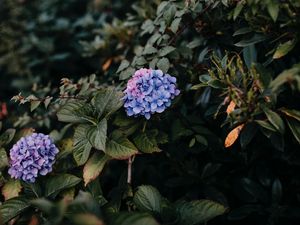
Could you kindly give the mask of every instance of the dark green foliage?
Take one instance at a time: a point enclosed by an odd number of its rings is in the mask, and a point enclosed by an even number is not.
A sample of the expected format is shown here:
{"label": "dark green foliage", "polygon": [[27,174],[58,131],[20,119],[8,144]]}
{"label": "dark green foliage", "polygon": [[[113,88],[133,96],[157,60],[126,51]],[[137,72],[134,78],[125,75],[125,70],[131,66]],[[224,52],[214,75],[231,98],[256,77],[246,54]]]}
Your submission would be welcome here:
{"label": "dark green foliage", "polygon": [[[14,218],[16,224],[134,225],[194,225],[201,224],[236,225],[298,225],[300,220],[300,151],[300,60],[299,51],[300,3],[295,0],[244,0],[240,1],[228,0],[217,1],[211,0],[162,1],[158,0],[115,0],[111,1],[51,0],[44,1],[30,0],[3,0],[0,4],[1,29],[0,34],[0,182],[2,193],[0,211],[0,223],[4,224]],[[142,118],[133,118],[126,116],[121,98],[127,81],[137,69],[142,67],[160,69],[176,77],[181,94],[172,102],[172,106],[161,114],[153,115],[149,121]],[[37,183],[29,184],[11,180],[7,172],[9,161],[9,150],[18,139],[33,131],[49,133],[60,150],[52,173],[37,179]],[[29,109],[9,102],[11,98],[16,102],[29,105]],[[2,103],[8,104],[8,114]]]}

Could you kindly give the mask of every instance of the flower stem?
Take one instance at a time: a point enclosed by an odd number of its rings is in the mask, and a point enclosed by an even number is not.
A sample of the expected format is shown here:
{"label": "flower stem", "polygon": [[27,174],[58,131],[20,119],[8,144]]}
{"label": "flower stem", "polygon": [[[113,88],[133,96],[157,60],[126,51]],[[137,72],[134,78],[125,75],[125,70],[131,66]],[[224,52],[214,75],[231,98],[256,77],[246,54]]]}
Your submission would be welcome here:
{"label": "flower stem", "polygon": [[128,158],[128,162],[126,163],[128,163],[127,174],[127,183],[130,184],[132,183],[132,164],[134,160],[135,156],[131,156],[133,157]]}
{"label": "flower stem", "polygon": [[146,128],[147,122],[146,120],[143,125],[142,132],[144,133]]}

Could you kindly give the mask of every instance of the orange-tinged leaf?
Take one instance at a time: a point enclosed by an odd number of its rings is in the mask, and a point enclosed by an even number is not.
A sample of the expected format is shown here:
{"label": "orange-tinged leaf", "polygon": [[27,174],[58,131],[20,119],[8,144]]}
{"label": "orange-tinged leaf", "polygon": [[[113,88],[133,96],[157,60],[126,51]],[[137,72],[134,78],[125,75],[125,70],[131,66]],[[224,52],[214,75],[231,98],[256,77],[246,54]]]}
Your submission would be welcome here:
{"label": "orange-tinged leaf", "polygon": [[75,222],[76,220],[76,224],[93,225],[104,225],[104,222],[96,216],[92,214],[88,213],[85,214],[83,213],[79,214],[77,214],[71,219]]}
{"label": "orange-tinged leaf", "polygon": [[109,68],[112,62],[112,58],[109,58],[109,59],[105,61],[105,62],[102,66],[102,70],[105,71],[107,71]]}
{"label": "orange-tinged leaf", "polygon": [[235,142],[238,138],[242,129],[244,126],[244,124],[242,124],[238,126],[231,131],[227,136],[225,140],[225,147],[227,148],[234,144]]}
{"label": "orange-tinged leaf", "polygon": [[87,162],[84,167],[83,171],[83,175],[85,186],[90,182],[97,178],[99,176],[103,169],[106,163],[110,158],[110,157],[105,154],[101,154],[97,152],[93,154],[93,155]]}
{"label": "orange-tinged leaf", "polygon": [[235,105],[234,101],[230,101],[230,102],[226,110],[226,112],[228,115],[233,111],[234,111],[236,104]]}
{"label": "orange-tinged leaf", "polygon": [[7,183],[6,182],[2,188],[2,193],[6,201],[7,200],[11,198],[16,197],[17,197],[21,191],[22,187],[19,180],[9,180]]}
{"label": "orange-tinged leaf", "polygon": [[33,215],[31,218],[31,219],[28,225],[39,225],[40,224],[38,219],[36,215]]}

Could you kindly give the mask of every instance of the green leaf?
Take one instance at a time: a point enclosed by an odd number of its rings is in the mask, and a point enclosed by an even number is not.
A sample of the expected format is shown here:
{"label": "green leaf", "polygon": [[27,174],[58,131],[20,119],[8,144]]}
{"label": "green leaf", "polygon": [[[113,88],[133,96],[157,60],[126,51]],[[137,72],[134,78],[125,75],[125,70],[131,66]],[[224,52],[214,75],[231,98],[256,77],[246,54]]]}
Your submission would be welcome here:
{"label": "green leaf", "polygon": [[121,72],[119,76],[120,81],[121,80],[125,80],[132,76],[134,74],[135,70],[134,68],[130,67],[128,67],[128,68]]}
{"label": "green leaf", "polygon": [[78,165],[83,165],[87,160],[89,156],[92,146],[90,143],[88,138],[87,137],[87,133],[90,128],[90,126],[85,124],[81,124],[75,129],[75,133],[73,139],[73,146],[74,144],[73,155],[75,160]]}
{"label": "green leaf", "polygon": [[256,120],[254,121],[262,127],[266,129],[271,131],[276,132],[276,129],[270,122],[262,120]]}
{"label": "green leaf", "polygon": [[248,39],[245,39],[235,44],[235,46],[240,47],[244,47],[252,45],[263,41],[266,40],[266,37],[262,35],[256,35],[258,34],[254,35],[252,38]]}
{"label": "green leaf", "polygon": [[208,80],[207,84],[212,87],[215,88],[219,89],[222,88],[226,88],[226,85],[222,82],[221,81],[216,79],[213,79],[209,81]]}
{"label": "green leaf", "polygon": [[274,1],[270,1],[267,6],[267,9],[270,15],[274,22],[276,22],[279,12],[279,6],[278,2]]}
{"label": "green leaf", "polygon": [[90,113],[87,112],[88,107],[85,102],[78,100],[69,100],[66,104],[61,107],[57,114],[58,120],[62,122],[73,123],[78,123],[83,122],[88,120],[85,119],[89,118],[89,115],[85,115]]}
{"label": "green leaf", "polygon": [[275,112],[267,108],[264,108],[263,110],[266,115],[268,119],[275,128],[282,134],[284,133],[285,127],[284,123],[280,116]]}
{"label": "green leaf", "polygon": [[281,73],[270,83],[270,87],[272,90],[272,92],[277,92],[283,84],[288,83],[286,82],[290,83],[294,81],[296,81],[298,82],[298,86],[300,89],[300,64],[295,64],[291,69],[285,70]]}
{"label": "green leaf", "polygon": [[51,215],[54,209],[58,207],[52,202],[44,198],[37,198],[39,199],[35,199],[31,201],[30,200],[31,205],[32,205],[40,210],[47,215]]}
{"label": "green leaf", "polygon": [[253,31],[252,28],[248,27],[243,27],[245,28],[241,28],[235,31],[233,35],[234,36],[242,35],[245,34],[249,33]]}
{"label": "green leaf", "polygon": [[173,33],[176,33],[178,30],[180,23],[182,19],[183,18],[175,18],[172,22],[170,26],[170,28]]}
{"label": "green leaf", "polygon": [[7,129],[2,135],[1,133],[0,140],[0,147],[4,145],[6,145],[10,143],[14,137],[16,132],[16,130],[14,129]]}
{"label": "green leaf", "polygon": [[90,213],[79,213],[71,216],[70,218],[73,223],[71,224],[78,225],[104,225],[104,222],[99,218],[95,215]]}
{"label": "green leaf", "polygon": [[8,160],[7,154],[4,148],[0,148],[0,171],[2,171],[5,167],[9,165]]}
{"label": "green leaf", "polygon": [[41,103],[41,101],[39,100],[31,100],[30,103],[30,109],[32,113]]}
{"label": "green leaf", "polygon": [[290,52],[295,46],[297,42],[296,39],[292,39],[294,40],[290,40],[282,44],[279,44],[273,56],[273,59],[277,59],[281,58]]}
{"label": "green leaf", "polygon": [[249,123],[250,124],[246,124],[246,125],[243,129],[240,135],[240,139],[241,147],[244,148],[248,145],[256,134],[257,132],[257,128],[255,124]]}
{"label": "green leaf", "polygon": [[92,181],[98,177],[102,171],[105,165],[110,159],[110,157],[105,154],[96,152],[92,156],[87,162],[84,167],[83,172],[83,177],[85,185],[85,186]]}
{"label": "green leaf", "polygon": [[117,89],[111,88],[107,88],[107,89],[99,91],[98,92],[92,100],[92,103],[96,109],[98,113],[98,117],[99,117],[104,114],[106,116],[116,111],[122,106],[123,102],[121,99],[123,95],[122,92],[115,90]]}
{"label": "green leaf", "polygon": [[255,47],[255,45],[250,45],[246,47],[243,50],[243,54],[244,60],[249,70],[251,67],[251,65],[257,61],[257,53]]}
{"label": "green leaf", "polygon": [[158,51],[158,55],[161,57],[162,57],[167,55],[175,50],[176,50],[176,48],[172,46],[166,46],[164,47]]}
{"label": "green leaf", "polygon": [[158,7],[157,8],[157,13],[156,11],[157,16],[160,16],[163,12],[167,5],[169,5],[169,2],[167,1],[162,1]]}
{"label": "green leaf", "polygon": [[282,185],[279,179],[278,178],[274,180],[272,187],[272,202],[277,203],[279,203],[281,199],[282,195]]}
{"label": "green leaf", "polygon": [[87,137],[91,145],[95,148],[99,150],[105,151],[106,140],[107,136],[107,121],[104,117],[99,123],[97,126],[91,126],[87,131]]}
{"label": "green leaf", "polygon": [[73,187],[81,181],[81,179],[73,175],[69,174],[61,174],[59,175],[58,175],[50,177],[46,180],[45,187],[45,196],[49,196],[58,194],[61,191],[65,189]]}
{"label": "green leaf", "polygon": [[288,118],[286,118],[288,125],[292,132],[295,138],[298,142],[300,145],[300,122],[294,119]]}
{"label": "green leaf", "polygon": [[111,215],[112,218],[111,225],[159,225],[159,224],[150,214],[146,213],[140,213],[136,212],[132,213],[124,213],[126,212],[118,214],[115,213]]}
{"label": "green leaf", "polygon": [[181,225],[193,225],[201,223],[204,223],[211,219],[212,219],[217,216],[221,215],[225,213],[226,209],[223,205],[219,204],[219,203],[208,200],[194,200],[196,201],[187,202],[183,201],[176,204],[176,208],[181,217],[180,222]]}
{"label": "green leaf", "polygon": [[292,109],[281,108],[280,111],[282,112],[287,116],[295,119],[299,121],[300,123],[300,111],[299,111]]}
{"label": "green leaf", "polygon": [[237,17],[238,17],[242,10],[244,6],[244,2],[243,1],[239,1],[237,5],[234,10],[233,14],[233,18],[235,21]]}
{"label": "green leaf", "polygon": [[155,135],[154,135],[149,132],[145,132],[147,133],[141,133],[137,135],[134,139],[134,142],[138,149],[143,152],[146,153],[151,153],[158,152],[162,151],[158,148],[156,140]]}
{"label": "green leaf", "polygon": [[158,69],[160,69],[165,73],[167,73],[168,69],[169,71],[170,64],[169,59],[164,57],[164,58],[159,59],[159,62],[158,60],[157,65]]}
{"label": "green leaf", "polygon": [[142,54],[145,55],[153,54],[157,52],[157,49],[154,47],[150,45],[149,45],[145,46],[145,47]]}
{"label": "green leaf", "polygon": [[1,223],[1,224],[5,224],[20,214],[30,206],[27,199],[26,199],[22,197],[17,197],[15,198],[9,199],[9,200],[4,202],[0,207]]}
{"label": "green leaf", "polygon": [[127,69],[130,64],[129,61],[125,60],[123,60],[120,65],[116,73],[118,73],[126,69],[126,67]]}
{"label": "green leaf", "polygon": [[206,138],[200,135],[195,135],[195,137],[198,143],[199,143],[205,146],[208,146],[208,143]]}
{"label": "green leaf", "polygon": [[121,159],[119,160],[127,159],[132,156],[138,153],[138,151],[131,141],[125,138],[120,138],[116,140],[110,140],[107,145],[106,148],[106,154],[110,156],[115,159]]}
{"label": "green leaf", "polygon": [[161,211],[162,198],[158,190],[152,186],[148,185],[141,185],[143,186],[139,186],[138,189],[134,195],[133,200],[134,203],[140,211],[153,212],[160,213]]}

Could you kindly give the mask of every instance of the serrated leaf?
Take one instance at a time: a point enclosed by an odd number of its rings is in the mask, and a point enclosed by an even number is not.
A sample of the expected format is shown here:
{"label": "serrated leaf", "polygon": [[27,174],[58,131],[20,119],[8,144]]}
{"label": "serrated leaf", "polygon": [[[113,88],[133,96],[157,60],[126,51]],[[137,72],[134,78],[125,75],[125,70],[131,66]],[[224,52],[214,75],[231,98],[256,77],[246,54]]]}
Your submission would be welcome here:
{"label": "serrated leaf", "polygon": [[49,200],[48,200],[44,198],[38,198],[36,199],[35,199],[31,201],[30,200],[31,205],[32,205],[40,210],[47,215],[51,215],[51,213],[53,210],[53,209],[57,207],[54,203]]}
{"label": "serrated leaf", "polygon": [[157,49],[154,47],[150,45],[146,46],[145,47],[142,54],[145,55],[153,54],[157,52]]}
{"label": "serrated leaf", "polygon": [[267,108],[264,108],[263,110],[271,124],[282,134],[284,133],[285,127],[284,123],[280,116],[275,112]]}
{"label": "serrated leaf", "polygon": [[134,142],[138,149],[143,152],[146,153],[151,153],[158,152],[162,151],[158,148],[155,136],[153,134],[152,136],[150,132],[146,132],[148,133],[141,133],[137,135],[134,139]]}
{"label": "serrated leaf", "polygon": [[123,96],[122,92],[118,91],[113,88],[107,88],[107,89],[99,91],[98,92],[92,100],[92,103],[93,105],[96,109],[98,113],[98,117],[99,117],[104,114],[105,116],[112,113],[116,111],[123,105],[122,96]]}
{"label": "serrated leaf", "polygon": [[30,103],[30,109],[32,113],[41,103],[41,101],[39,100],[31,100]]}
{"label": "serrated leaf", "polygon": [[73,139],[73,146],[74,144],[73,153],[74,158],[78,165],[83,165],[87,160],[89,156],[92,146],[89,141],[87,137],[87,132],[90,128],[90,126],[85,124],[81,124],[75,129],[75,133]]}
{"label": "serrated leaf", "polygon": [[175,50],[176,50],[176,48],[172,46],[166,46],[164,47],[158,51],[158,55],[161,57],[162,57],[167,55]]}
{"label": "serrated leaf", "polygon": [[296,43],[296,39],[292,39],[294,40],[290,40],[282,44],[279,44],[273,56],[273,59],[277,59],[281,58],[287,54],[295,47]]}
{"label": "serrated leaf", "polygon": [[119,160],[126,159],[138,153],[138,151],[134,145],[128,139],[124,138],[120,138],[116,140],[110,140],[107,145],[105,153],[115,159],[121,159]]}
{"label": "serrated leaf", "polygon": [[3,133],[1,134],[0,139],[0,147],[4,145],[6,145],[10,143],[14,137],[16,132],[16,130],[14,129],[8,129]]}
{"label": "serrated leaf", "polygon": [[130,67],[128,67],[128,68],[124,70],[120,73],[119,78],[121,80],[125,80],[132,76],[134,74],[135,70],[134,68]]}
{"label": "serrated leaf", "polygon": [[158,69],[162,70],[164,73],[167,73],[168,69],[169,71],[170,65],[169,59],[164,57],[164,58],[159,59],[159,62],[158,60],[157,65]]}
{"label": "serrated leaf", "polygon": [[97,216],[90,213],[79,213],[74,215],[70,218],[73,223],[71,224],[78,225],[104,225],[104,222],[99,218]]}
{"label": "serrated leaf", "polygon": [[52,99],[54,98],[52,97],[47,96],[44,101],[44,105],[46,109],[48,108],[49,104],[50,104]]}
{"label": "serrated leaf", "polygon": [[50,177],[46,180],[45,187],[45,196],[49,197],[47,196],[55,195],[61,191],[65,189],[73,187],[81,181],[81,179],[73,175],[69,174],[61,174],[59,175],[58,175]]}
{"label": "serrated leaf", "polygon": [[163,11],[169,3],[168,1],[162,1],[157,8],[157,11],[156,12],[157,16],[161,15]]}
{"label": "serrated leaf", "polygon": [[99,150],[105,151],[105,148],[107,136],[107,121],[104,117],[99,123],[97,126],[91,126],[87,131],[87,137],[91,145],[95,148]]}
{"label": "serrated leaf", "polygon": [[125,60],[123,60],[120,65],[117,71],[117,73],[118,73],[126,69],[126,67],[127,69],[130,64],[129,61]]}
{"label": "serrated leaf", "polygon": [[138,189],[134,195],[133,200],[134,203],[140,211],[153,212],[160,213],[161,211],[162,198],[158,190],[152,186],[148,185],[142,185],[144,186],[139,186]]}
{"label": "serrated leaf", "polygon": [[150,214],[146,213],[140,213],[136,212],[132,213],[127,213],[123,212],[125,213],[113,214],[112,215],[112,222],[109,224],[114,225],[159,225],[159,224]]}
{"label": "serrated leaf", "polygon": [[21,184],[19,180],[8,180],[10,181],[6,182],[2,188],[2,193],[4,197],[5,201],[7,201],[7,200],[18,196],[22,189],[22,188]]}
{"label": "serrated leaf", "polygon": [[183,225],[193,225],[201,223],[204,223],[211,219],[212,219],[217,216],[224,214],[226,210],[226,207],[225,207],[219,203],[208,200],[194,200],[196,201],[187,202],[183,201],[176,204],[176,208],[181,217],[180,220],[180,224]]}
{"label": "serrated leaf", "polygon": [[173,33],[176,33],[179,27],[180,23],[182,19],[183,18],[175,18],[172,22],[170,26],[170,28]]}
{"label": "serrated leaf", "polygon": [[8,160],[7,154],[4,148],[0,148],[0,171],[2,171],[2,169],[3,169],[7,166],[9,165]]}
{"label": "serrated leaf", "polygon": [[1,223],[4,224],[5,224],[17,216],[25,210],[30,206],[27,199],[26,199],[22,197],[18,197],[10,199],[9,200],[4,202],[0,207]]}
{"label": "serrated leaf", "polygon": [[108,161],[111,158],[105,154],[96,152],[92,156],[87,162],[84,167],[83,172],[83,177],[85,185],[85,186],[92,181],[98,177],[102,171],[105,165]]}
{"label": "serrated leaf", "polygon": [[85,104],[85,102],[76,100],[76,101],[71,100],[61,107],[57,114],[58,120],[62,122],[73,123],[77,123],[86,121],[85,116],[86,116],[85,113],[84,108],[85,110],[88,108]]}

